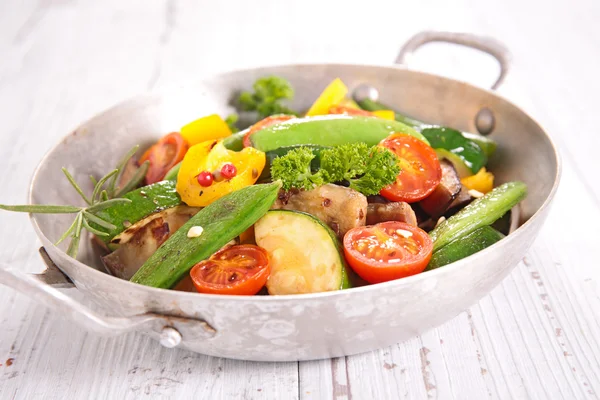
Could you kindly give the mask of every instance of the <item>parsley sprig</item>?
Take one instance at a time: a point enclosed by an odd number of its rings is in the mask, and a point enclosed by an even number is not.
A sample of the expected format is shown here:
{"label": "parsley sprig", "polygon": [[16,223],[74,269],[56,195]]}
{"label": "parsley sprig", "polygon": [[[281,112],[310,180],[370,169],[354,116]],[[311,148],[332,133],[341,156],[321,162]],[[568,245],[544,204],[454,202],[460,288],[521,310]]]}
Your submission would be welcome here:
{"label": "parsley sprig", "polygon": [[299,114],[281,103],[285,100],[291,100],[294,96],[294,90],[290,83],[284,78],[276,76],[267,76],[257,80],[253,86],[253,92],[247,91],[241,93],[239,97],[239,102],[243,111],[256,111],[260,120],[272,115],[281,114],[297,115]]}
{"label": "parsley sprig", "polygon": [[366,195],[378,194],[382,188],[394,182],[400,172],[397,157],[387,149],[377,146],[370,147],[364,143],[351,143],[319,151],[320,167],[314,172],[311,168],[311,163],[317,155],[313,150],[307,147],[300,147],[292,150],[282,156],[275,158],[272,163],[271,174],[273,180],[282,180],[283,189],[287,190],[294,188],[309,190],[328,183],[347,182],[349,187]]}

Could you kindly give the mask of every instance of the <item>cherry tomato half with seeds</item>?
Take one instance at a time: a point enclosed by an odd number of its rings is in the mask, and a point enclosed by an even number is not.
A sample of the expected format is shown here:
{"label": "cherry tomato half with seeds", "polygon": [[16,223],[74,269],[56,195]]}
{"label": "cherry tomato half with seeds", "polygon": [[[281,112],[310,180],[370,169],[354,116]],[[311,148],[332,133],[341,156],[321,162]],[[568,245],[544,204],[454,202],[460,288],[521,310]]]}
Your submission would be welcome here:
{"label": "cherry tomato half with seeds", "polygon": [[266,284],[270,271],[270,265],[267,253],[263,248],[253,245],[236,245],[220,250],[208,259],[196,264],[190,271],[191,278],[198,292],[203,293],[237,295],[253,295],[259,292]]}
{"label": "cherry tomato half with seeds", "polygon": [[381,141],[378,145],[388,149],[394,153],[399,159],[399,163],[401,170],[395,182],[385,187],[381,191],[381,195],[389,200],[396,201],[402,201],[410,203],[419,201],[431,194],[441,181],[442,173],[439,161],[433,148],[432,148],[422,141],[406,134],[393,134]]}
{"label": "cherry tomato half with seeds", "polygon": [[432,255],[433,241],[426,232],[415,226],[402,222],[390,221],[370,226],[357,227],[346,233],[343,241],[346,260],[355,272],[362,278],[368,282],[374,284],[402,278],[420,273],[425,269]]}
{"label": "cherry tomato half with seeds", "polygon": [[244,136],[243,141],[243,147],[253,147],[249,136],[258,131],[273,125],[295,118],[294,116],[290,115],[281,114],[279,115],[275,115],[267,117],[251,126],[248,131]]}
{"label": "cherry tomato half with seeds", "polygon": [[163,137],[154,145],[145,152],[140,160],[140,164],[148,160],[150,163],[148,171],[145,178],[145,183],[149,185],[163,180],[168,171],[183,159],[189,147],[187,143],[179,133],[173,132]]}

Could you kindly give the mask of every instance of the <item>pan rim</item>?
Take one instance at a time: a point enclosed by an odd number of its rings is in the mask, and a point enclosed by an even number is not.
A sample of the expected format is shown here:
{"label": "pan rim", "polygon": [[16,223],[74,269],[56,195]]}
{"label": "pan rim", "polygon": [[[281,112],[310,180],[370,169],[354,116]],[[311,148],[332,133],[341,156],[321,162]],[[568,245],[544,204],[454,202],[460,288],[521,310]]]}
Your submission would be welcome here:
{"label": "pan rim", "polygon": [[[519,111],[539,128],[552,148],[556,169],[551,190],[540,207],[533,213],[529,219],[506,238],[475,254],[441,268],[436,269],[396,280],[337,291],[306,294],[299,294],[275,296],[250,296],[218,295],[179,291],[145,286],[121,279],[93,268],[76,259],[70,259],[78,269],[87,268],[93,279],[109,279],[115,284],[124,284],[136,290],[147,290],[148,294],[170,295],[196,301],[217,298],[224,301],[244,301],[270,302],[289,301],[294,302],[333,297],[348,296],[352,294],[398,286],[409,285],[428,278],[435,279],[443,274],[451,274],[467,262],[472,262],[479,258],[483,259],[489,253],[511,245],[513,241],[518,240],[526,229],[543,216],[544,212],[551,205],[559,186],[562,174],[562,159],[555,142],[539,122],[520,107],[492,90],[473,85],[467,82],[430,73],[410,69],[403,65],[388,65],[361,63],[290,63],[266,65],[239,69],[232,69],[217,73],[212,73],[201,78],[171,85],[155,90],[149,90],[121,101],[81,122],[77,127],[69,132],[74,132],[97,118],[144,98],[156,97],[187,88],[203,82],[208,82],[232,74],[278,68],[341,67],[374,68],[385,70],[402,70],[425,78],[440,79],[449,83],[456,83],[466,85],[471,89],[483,92],[506,103]],[[29,204],[33,204],[33,192],[36,179],[46,161],[72,134],[68,133],[59,140],[39,161],[30,180],[27,198]],[[30,220],[39,238],[48,243],[52,243],[41,230],[34,214],[29,214]],[[64,251],[52,244],[52,249],[68,257]]]}

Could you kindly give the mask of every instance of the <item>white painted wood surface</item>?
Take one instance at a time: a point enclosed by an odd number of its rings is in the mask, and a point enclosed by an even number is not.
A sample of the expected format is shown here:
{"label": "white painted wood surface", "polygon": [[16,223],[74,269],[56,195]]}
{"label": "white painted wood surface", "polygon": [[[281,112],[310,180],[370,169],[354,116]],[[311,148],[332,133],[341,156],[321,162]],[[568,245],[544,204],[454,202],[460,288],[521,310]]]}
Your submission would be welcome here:
{"label": "white painted wood surface", "polygon": [[[600,1],[511,1],[493,2],[469,0],[407,2],[376,0],[355,5],[345,1],[213,1],[173,0],[159,1],[7,0],[0,2],[0,202],[24,203],[28,181],[38,161],[62,136],[86,118],[116,102],[140,92],[224,70],[265,64],[312,61],[390,63],[404,39],[423,29],[465,31],[492,35],[505,43],[514,53],[513,69],[500,92],[534,116],[559,143],[564,163],[563,182],[546,226],[525,259],[504,282],[480,302],[447,323],[405,343],[370,353],[340,359],[298,363],[264,364],[218,359],[179,350],[167,350],[137,333],[110,339],[93,337],[28,298],[0,285],[0,399],[130,398],[285,399],[415,399],[426,398],[453,399],[594,399],[600,391],[600,265],[596,253],[600,240],[599,132],[600,44]],[[421,51],[413,66],[484,85],[492,82],[497,69],[490,59],[462,49],[432,45]],[[0,260],[34,271],[42,270],[36,251],[39,245],[26,216],[3,213],[0,218]]]}

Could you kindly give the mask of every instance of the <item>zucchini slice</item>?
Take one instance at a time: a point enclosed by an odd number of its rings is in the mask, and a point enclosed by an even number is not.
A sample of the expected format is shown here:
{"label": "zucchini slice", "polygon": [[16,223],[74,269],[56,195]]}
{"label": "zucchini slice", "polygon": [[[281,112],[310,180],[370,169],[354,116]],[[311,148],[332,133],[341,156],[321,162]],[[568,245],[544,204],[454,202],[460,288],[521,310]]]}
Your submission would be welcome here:
{"label": "zucchini slice", "polygon": [[506,236],[489,226],[484,226],[464,236],[459,238],[445,246],[434,252],[425,271],[429,271],[446,265],[467,257],[480,251],[490,246]]}
{"label": "zucchini slice", "polygon": [[161,181],[135,190],[127,193],[123,197],[132,201],[129,203],[120,203],[98,212],[97,216],[101,218],[115,226],[113,230],[108,230],[92,222],[92,226],[97,229],[108,233],[108,236],[98,236],[103,242],[108,243],[128,228],[147,217],[166,209],[174,207],[182,204],[180,197],[176,191],[176,183],[171,181]]}
{"label": "zucchini slice", "polygon": [[288,210],[272,210],[255,223],[255,231],[256,243],[268,252],[271,262],[271,274],[266,285],[270,295],[315,293],[342,289],[350,287],[344,256],[336,235],[330,228],[315,217],[306,213]]}

